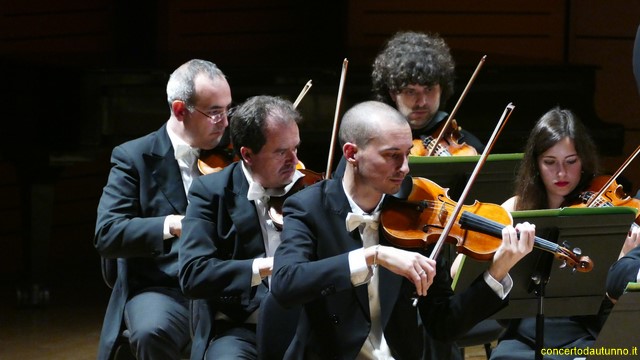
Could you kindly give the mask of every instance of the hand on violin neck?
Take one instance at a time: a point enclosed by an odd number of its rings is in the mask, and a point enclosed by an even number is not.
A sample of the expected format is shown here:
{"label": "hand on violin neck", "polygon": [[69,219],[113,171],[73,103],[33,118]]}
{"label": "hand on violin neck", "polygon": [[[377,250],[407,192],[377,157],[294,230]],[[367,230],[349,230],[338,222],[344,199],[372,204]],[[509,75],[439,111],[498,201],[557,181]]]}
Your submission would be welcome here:
{"label": "hand on violin neck", "polygon": [[640,244],[640,227],[636,226],[632,226],[626,238],[620,253],[618,259],[626,255],[630,251],[636,247]]}
{"label": "hand on violin neck", "polygon": [[417,252],[403,250],[395,247],[381,246],[372,246],[365,249],[365,257],[368,265],[374,265],[374,258],[376,265],[384,267],[394,273],[403,276],[413,283],[416,287],[416,292],[418,296],[426,296],[428,289],[432,284],[436,274],[436,262]]}
{"label": "hand on violin neck", "polygon": [[526,222],[521,224],[517,224],[515,227],[511,226],[506,226],[502,231],[502,240],[501,244],[494,254],[493,261],[488,270],[490,275],[496,280],[500,282],[506,277],[508,273],[514,265],[532,251],[535,237],[535,225]]}
{"label": "hand on violin neck", "polygon": [[258,269],[261,278],[263,278],[271,275],[272,274],[273,266],[273,257],[266,257],[264,258],[257,258],[254,260],[253,267]]}
{"label": "hand on violin neck", "polygon": [[165,221],[168,228],[168,231],[172,236],[179,237],[181,236],[182,223],[181,222],[184,217],[183,215],[168,215]]}

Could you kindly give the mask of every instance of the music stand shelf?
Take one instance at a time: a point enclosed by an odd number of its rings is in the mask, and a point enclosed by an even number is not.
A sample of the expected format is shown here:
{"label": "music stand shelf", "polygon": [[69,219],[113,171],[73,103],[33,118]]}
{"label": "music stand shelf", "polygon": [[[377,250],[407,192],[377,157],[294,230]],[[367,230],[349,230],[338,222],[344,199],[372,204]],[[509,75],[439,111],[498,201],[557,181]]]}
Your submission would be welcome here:
{"label": "music stand shelf", "polygon": [[[518,152],[511,154],[490,154],[478,175],[467,197],[465,204],[473,204],[474,200],[499,204],[512,196],[514,182],[523,154]],[[410,156],[408,161],[412,176],[427,178],[444,188],[449,188],[449,195],[453,200],[457,200],[462,192],[480,157],[481,156],[454,156],[450,157],[430,156]]]}

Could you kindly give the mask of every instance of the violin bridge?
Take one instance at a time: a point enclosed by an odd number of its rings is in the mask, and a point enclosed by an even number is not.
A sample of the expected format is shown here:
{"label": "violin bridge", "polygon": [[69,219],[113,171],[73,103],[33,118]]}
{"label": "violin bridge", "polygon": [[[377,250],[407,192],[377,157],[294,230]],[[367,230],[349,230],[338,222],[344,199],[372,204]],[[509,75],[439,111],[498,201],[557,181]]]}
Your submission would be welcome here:
{"label": "violin bridge", "polygon": [[445,203],[442,203],[442,205],[438,213],[438,221],[442,224],[446,224],[449,213],[447,209],[446,208]]}

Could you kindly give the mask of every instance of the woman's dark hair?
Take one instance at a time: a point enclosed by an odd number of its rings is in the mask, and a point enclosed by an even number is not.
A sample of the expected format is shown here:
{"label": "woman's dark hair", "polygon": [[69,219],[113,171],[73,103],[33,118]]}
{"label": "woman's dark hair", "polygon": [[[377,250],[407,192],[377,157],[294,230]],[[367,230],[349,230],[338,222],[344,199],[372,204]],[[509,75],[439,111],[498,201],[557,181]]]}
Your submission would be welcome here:
{"label": "woman's dark hair", "polygon": [[564,138],[568,138],[573,141],[577,154],[581,161],[582,167],[581,179],[575,189],[564,200],[570,199],[576,196],[588,186],[599,170],[597,150],[585,127],[571,111],[556,107],[544,114],[536,123],[529,136],[524,152],[523,160],[520,166],[516,180],[515,191],[517,198],[515,209],[522,210],[545,209],[549,207],[546,189],[540,175],[538,167],[538,160],[539,156]]}

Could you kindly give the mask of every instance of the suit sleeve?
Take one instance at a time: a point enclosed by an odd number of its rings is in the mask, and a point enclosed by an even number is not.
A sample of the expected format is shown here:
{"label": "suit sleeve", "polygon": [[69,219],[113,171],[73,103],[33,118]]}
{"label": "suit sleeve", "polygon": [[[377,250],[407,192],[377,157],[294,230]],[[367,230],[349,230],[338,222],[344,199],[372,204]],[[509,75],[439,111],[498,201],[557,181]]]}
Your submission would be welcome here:
{"label": "suit sleeve", "polygon": [[122,257],[154,257],[164,253],[163,232],[164,216],[145,216],[142,212],[141,200],[140,169],[135,167],[132,157],[123,146],[118,146],[113,151],[111,158],[112,166],[97,209],[97,220],[94,240],[94,244],[101,256],[109,258]]}
{"label": "suit sleeve", "polygon": [[461,142],[463,142],[467,144],[476,149],[479,155],[480,154],[484,151],[485,147],[485,146],[475,135],[470,132],[464,129],[460,132],[464,136],[461,138]]}
{"label": "suit sleeve", "polygon": [[[210,299],[222,296],[239,296],[241,304],[246,304],[250,301],[251,293],[252,259],[231,259],[234,246],[242,247],[242,241],[236,237],[237,232],[233,229],[225,229],[220,225],[225,214],[223,210],[224,202],[224,197],[212,190],[224,188],[218,183],[203,180],[210,180],[210,175],[195,179],[190,187],[189,198],[189,204],[186,215],[182,222],[183,226],[180,242],[179,259],[179,280],[183,291],[188,297]],[[228,246],[221,246],[225,241]]]}
{"label": "suit sleeve", "polygon": [[624,290],[629,282],[638,282],[638,274],[640,270],[640,247],[636,247],[630,251],[624,256],[615,262],[610,268],[608,273],[606,285],[607,293],[611,298],[617,299],[622,295]]}
{"label": "suit sleeve", "polygon": [[469,331],[474,325],[495,313],[507,305],[509,299],[502,300],[484,280],[481,273],[468,288],[459,293],[453,294],[450,280],[447,280],[449,267],[439,264],[436,277],[425,298],[420,298],[419,304],[420,314],[425,327],[432,337],[441,341],[454,341]]}
{"label": "suit sleeve", "polygon": [[[340,244],[346,231],[332,233],[327,229],[336,228],[332,216],[324,212],[319,196],[314,197],[309,195],[318,195],[322,187],[313,187],[300,192],[290,197],[286,200],[283,212],[285,220],[281,237],[282,242],[277,249],[274,258],[274,269],[271,286],[271,293],[286,307],[303,304],[322,296],[326,296],[352,288],[351,277],[348,258],[348,249],[341,251]],[[329,242],[335,247],[332,252],[338,254],[318,260],[318,252]],[[318,240],[318,236],[332,235],[333,239],[321,239],[322,245]],[[313,209],[316,213],[310,214],[308,209]]]}

